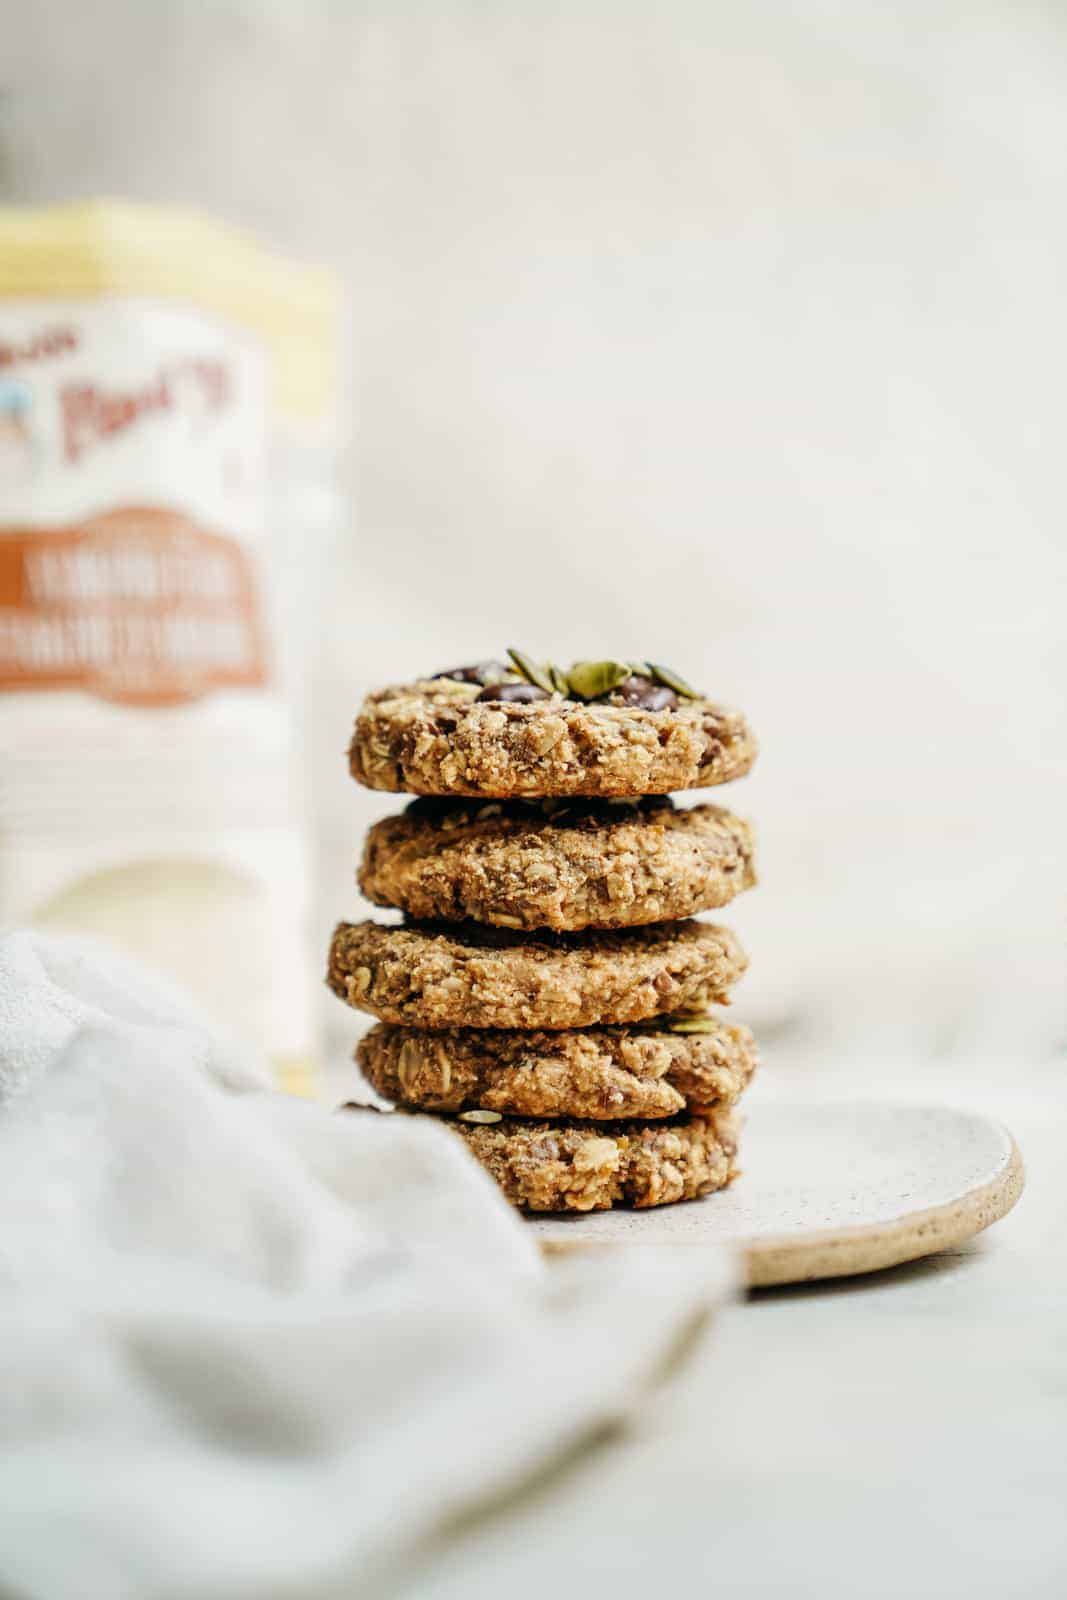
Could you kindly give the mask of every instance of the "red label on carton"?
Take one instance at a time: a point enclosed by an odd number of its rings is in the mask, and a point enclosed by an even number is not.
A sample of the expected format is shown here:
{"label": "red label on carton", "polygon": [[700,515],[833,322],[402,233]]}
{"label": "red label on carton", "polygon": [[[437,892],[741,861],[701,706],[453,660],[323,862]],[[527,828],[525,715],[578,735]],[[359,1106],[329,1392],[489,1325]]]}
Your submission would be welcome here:
{"label": "red label on carton", "polygon": [[75,525],[57,528],[11,528],[0,531],[0,690],[82,690],[109,700],[140,706],[174,705],[199,699],[217,688],[263,688],[270,680],[269,651],[261,598],[252,561],[240,543],[203,528],[184,515],[155,507],[124,507]]}

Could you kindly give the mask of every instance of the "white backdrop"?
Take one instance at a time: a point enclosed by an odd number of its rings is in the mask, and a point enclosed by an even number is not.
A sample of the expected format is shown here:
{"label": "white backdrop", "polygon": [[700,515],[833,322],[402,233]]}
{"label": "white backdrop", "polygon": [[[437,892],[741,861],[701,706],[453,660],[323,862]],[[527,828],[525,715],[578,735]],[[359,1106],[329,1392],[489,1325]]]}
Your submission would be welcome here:
{"label": "white backdrop", "polygon": [[1041,3],[666,0],[662,3],[438,0],[354,4],[97,0],[92,7],[46,1],[5,15],[0,80],[0,193],[28,201],[105,192],[198,203],[342,268],[351,295],[354,432],[346,470],[355,508],[333,587],[313,720],[322,887],[317,935],[357,906],[350,876],[362,826],[390,803],[354,791],[340,755],[363,686],[518,645],[538,655],[652,654],[750,713],[765,746],[758,774],[722,797],[760,821],[764,885],[735,911],[754,958],[738,1007],[778,1050],[890,1063],[908,1056],[1052,1056],[1063,1043],[1064,622],[1067,594],[1062,476],[1067,262],[1067,17]]}

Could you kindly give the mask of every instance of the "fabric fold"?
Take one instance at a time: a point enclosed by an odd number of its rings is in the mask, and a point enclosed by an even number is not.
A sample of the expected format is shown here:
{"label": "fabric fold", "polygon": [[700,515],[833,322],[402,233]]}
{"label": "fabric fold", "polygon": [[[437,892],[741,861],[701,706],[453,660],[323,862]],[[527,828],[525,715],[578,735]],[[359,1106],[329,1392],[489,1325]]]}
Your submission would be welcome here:
{"label": "fabric fold", "polygon": [[0,940],[0,1305],[0,1579],[21,1596],[175,1597],[357,1594],[439,1528],[521,1483],[636,1404],[681,1341],[732,1289],[734,1265],[722,1252],[598,1251],[546,1265],[524,1225],[450,1132],[429,1119],[335,1113],[274,1093],[256,1059],[220,1036],[170,988],[99,948],[24,932]]}

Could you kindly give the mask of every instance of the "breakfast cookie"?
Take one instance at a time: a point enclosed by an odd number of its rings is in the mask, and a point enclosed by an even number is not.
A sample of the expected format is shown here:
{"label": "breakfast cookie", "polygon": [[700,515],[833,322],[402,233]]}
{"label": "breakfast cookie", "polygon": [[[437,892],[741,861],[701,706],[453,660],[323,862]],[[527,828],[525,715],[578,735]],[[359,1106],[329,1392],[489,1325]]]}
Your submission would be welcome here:
{"label": "breakfast cookie", "polygon": [[738,937],[722,926],[692,921],[611,932],[591,931],[581,935],[546,933],[532,934],[466,924],[447,928],[427,923],[393,927],[367,922],[337,925],[331,945],[327,982],[346,1002],[387,1022],[431,1029],[457,1028],[558,1029],[640,1021],[667,1012],[692,1009],[714,1000],[724,1000],[748,964]]}
{"label": "breakfast cookie", "polygon": [[490,661],[369,694],[359,714],[349,752],[351,775],[371,789],[427,795],[495,798],[584,796],[597,797],[648,795],[722,783],[748,772],[756,756],[756,742],[742,715],[697,695],[670,670],[643,662],[579,662],[565,673],[553,666],[540,667],[515,651],[512,666]]}
{"label": "breakfast cookie", "polygon": [[707,1016],[657,1020],[647,1025],[582,1030],[536,1031],[457,1029],[432,1032],[379,1024],[360,1040],[355,1056],[365,1078],[380,1096],[408,1107],[437,1112],[461,1112],[472,1108],[534,1118],[651,1119],[670,1117],[688,1108],[727,1107],[735,1102],[748,1084],[758,1059],[750,1030]]}
{"label": "breakfast cookie", "polygon": [[415,799],[402,814],[383,819],[369,830],[358,877],[361,892],[375,904],[399,908],[413,917],[451,922],[469,920],[516,929],[572,930],[623,927],[680,919],[723,905],[755,882],[752,828],[724,809],[705,804],[678,810],[667,796],[633,800],[468,801],[441,799]]}
{"label": "breakfast cookie", "polygon": [[458,1120],[451,1124],[515,1206],[532,1212],[606,1210],[617,1204],[643,1208],[696,1198],[726,1186],[736,1174],[737,1126],[729,1111],[682,1117],[666,1123],[542,1122],[506,1119],[486,1125]]}

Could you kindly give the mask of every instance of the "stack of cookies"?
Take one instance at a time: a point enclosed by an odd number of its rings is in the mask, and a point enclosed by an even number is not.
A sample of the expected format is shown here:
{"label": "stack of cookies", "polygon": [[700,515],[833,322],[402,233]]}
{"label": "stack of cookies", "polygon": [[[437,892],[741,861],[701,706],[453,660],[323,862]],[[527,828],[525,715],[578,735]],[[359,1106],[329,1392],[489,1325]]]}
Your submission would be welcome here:
{"label": "stack of cookies", "polygon": [[357,1060],[371,1086],[399,1109],[444,1117],[519,1208],[538,1212],[651,1206],[701,1196],[726,1185],[736,1173],[736,1104],[757,1064],[752,1035],[706,1009],[726,1000],[748,963],[737,937],[725,927],[691,918],[725,904],[755,881],[752,832],[742,819],[709,803],[676,809],[670,791],[718,785],[750,770],[756,745],[743,716],[697,695],[675,672],[648,662],[580,662],[565,671],[512,650],[510,663],[484,662],[370,694],[359,713],[349,755],[352,775],[370,788],[423,796],[369,830],[358,879],[367,899],[406,914],[402,925],[341,923],[333,935],[327,979],[335,994],[380,1020],[358,1045]]}

